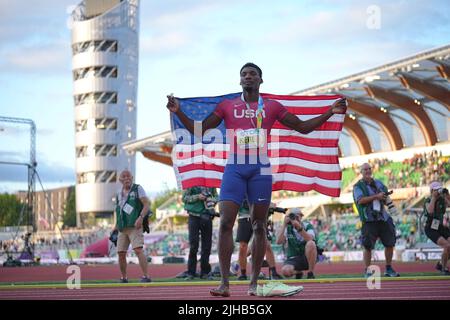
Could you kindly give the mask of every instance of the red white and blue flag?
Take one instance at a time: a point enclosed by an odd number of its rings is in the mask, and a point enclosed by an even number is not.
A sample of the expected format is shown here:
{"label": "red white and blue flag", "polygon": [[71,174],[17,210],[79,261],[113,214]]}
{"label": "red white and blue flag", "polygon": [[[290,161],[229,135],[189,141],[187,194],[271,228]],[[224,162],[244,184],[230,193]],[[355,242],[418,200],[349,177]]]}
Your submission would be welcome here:
{"label": "red white and blue flag", "polygon": [[[268,138],[268,151],[272,168],[273,182],[273,191],[284,190],[303,192],[314,190],[325,195],[336,197],[340,195],[342,174],[338,158],[338,147],[339,137],[342,130],[345,114],[336,114],[331,117],[321,126],[309,134],[301,134],[287,127],[276,121]],[[171,124],[174,142],[172,153],[172,160],[179,188],[184,189],[195,186],[220,187],[221,182],[230,146],[226,139],[226,129],[223,121],[216,129],[208,130],[201,140],[188,132],[176,115],[171,114]],[[336,95],[304,96],[261,94],[263,98],[277,100],[293,114],[303,121],[316,117],[326,112],[334,102],[343,97]],[[232,99],[239,97],[241,92],[214,97],[188,98],[179,98],[180,108],[190,118],[196,121],[202,121],[214,111],[218,103],[226,99]]]}

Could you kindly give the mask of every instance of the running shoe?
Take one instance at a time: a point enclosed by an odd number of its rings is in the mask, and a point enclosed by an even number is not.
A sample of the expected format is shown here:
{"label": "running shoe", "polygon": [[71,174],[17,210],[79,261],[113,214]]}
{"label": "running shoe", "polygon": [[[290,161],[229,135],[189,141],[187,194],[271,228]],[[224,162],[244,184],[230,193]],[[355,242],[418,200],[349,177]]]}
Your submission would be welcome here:
{"label": "running shoe", "polygon": [[141,276],[140,282],[143,283],[148,283],[152,282],[150,278],[150,277],[143,276],[142,278]]}
{"label": "running shoe", "polygon": [[258,279],[262,280],[266,280],[267,279],[265,274],[263,273],[265,272],[260,272],[259,277],[258,275]]}
{"label": "running shoe", "polygon": [[257,294],[257,287],[252,287],[248,289],[247,294],[250,296],[256,296]]}
{"label": "running shoe", "polygon": [[126,278],[120,278],[119,283],[128,283],[128,279]]}
{"label": "running shoe", "polygon": [[384,274],[385,276],[390,277],[398,277],[401,275],[398,273],[391,267],[392,268],[387,268]]}
{"label": "running shoe", "polygon": [[242,275],[242,274],[236,279],[239,280],[248,280],[247,275]]}
{"label": "running shoe", "polygon": [[373,272],[372,272],[366,268],[363,275],[364,278],[368,278],[372,276],[373,274]]}
{"label": "running shoe", "polygon": [[280,282],[269,282],[265,284],[257,287],[256,294],[257,296],[270,297],[278,296],[283,297],[291,296],[303,291],[304,288],[301,286],[291,286],[284,284]]}
{"label": "running shoe", "polygon": [[222,288],[218,287],[220,288],[210,290],[210,294],[213,296],[220,297],[230,297],[230,290],[227,288]]}
{"label": "running shoe", "polygon": [[284,278],[279,274],[277,272],[273,272],[272,274],[271,272],[270,279],[271,280],[280,280]]}
{"label": "running shoe", "polygon": [[442,271],[443,267],[442,269],[442,265],[440,261],[438,261],[435,267],[437,269],[435,270]]}
{"label": "running shoe", "polygon": [[447,269],[449,268],[446,269],[441,271],[441,275],[449,276],[450,275],[450,271]]}
{"label": "running shoe", "polygon": [[307,279],[315,279],[315,276],[313,272],[308,272],[307,275]]}

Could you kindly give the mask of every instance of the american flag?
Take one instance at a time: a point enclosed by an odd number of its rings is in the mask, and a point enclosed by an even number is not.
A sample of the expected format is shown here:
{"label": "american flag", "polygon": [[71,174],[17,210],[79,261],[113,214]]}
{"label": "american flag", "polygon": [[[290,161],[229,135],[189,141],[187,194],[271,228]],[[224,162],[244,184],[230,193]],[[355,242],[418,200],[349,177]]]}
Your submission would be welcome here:
{"label": "american flag", "polygon": [[[340,195],[340,187],[342,174],[338,158],[338,143],[344,120],[345,114],[336,114],[331,117],[321,126],[309,134],[301,134],[287,127],[276,121],[268,139],[268,146],[273,178],[273,191],[284,190],[303,192],[314,190],[325,195],[336,197]],[[172,157],[174,169],[179,187],[183,189],[195,186],[220,187],[222,177],[230,146],[227,142],[217,137],[226,137],[226,131],[223,120],[217,129],[206,132],[202,139],[195,137],[188,132],[176,115],[171,114],[171,125],[174,142]],[[278,101],[301,120],[308,120],[326,112],[334,102],[343,97],[336,95],[301,96],[265,94],[261,93],[262,97]],[[179,98],[180,108],[190,118],[196,121],[201,121],[211,114],[219,103],[225,99],[232,99],[239,97],[241,93],[234,93],[215,97]]]}

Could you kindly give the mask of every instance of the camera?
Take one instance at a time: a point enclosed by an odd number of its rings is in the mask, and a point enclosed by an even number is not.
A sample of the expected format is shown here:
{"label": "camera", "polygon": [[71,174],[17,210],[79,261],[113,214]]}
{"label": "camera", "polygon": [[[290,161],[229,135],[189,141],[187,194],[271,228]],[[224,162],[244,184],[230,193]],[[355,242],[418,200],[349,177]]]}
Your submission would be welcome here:
{"label": "camera", "polygon": [[118,236],[118,230],[113,230],[115,231],[111,232],[109,239],[114,245],[115,246],[117,246]]}
{"label": "camera", "polygon": [[287,224],[292,224],[291,220],[292,221],[296,220],[297,214],[293,213],[289,213],[288,218],[289,218],[289,222],[288,220]]}
{"label": "camera", "polygon": [[209,214],[213,217],[219,217],[220,215],[214,209],[217,202],[214,198],[210,192],[202,192],[202,193],[206,198],[204,201],[205,208],[208,213]]}
{"label": "camera", "polygon": [[269,213],[267,214],[271,215],[275,213],[273,212],[277,212],[285,214],[288,209],[287,208],[275,207],[269,207]]}
{"label": "camera", "polygon": [[449,190],[446,188],[442,188],[438,189],[438,191],[439,195],[444,196],[444,195],[448,195],[449,194]]}
{"label": "camera", "polygon": [[392,215],[394,215],[398,214],[397,208],[394,205],[390,197],[388,196],[391,195],[393,192],[393,190],[386,192],[384,194],[386,197],[385,204],[388,208],[388,212]]}
{"label": "camera", "polygon": [[288,216],[290,220],[295,220],[297,215],[294,213],[290,213]]}

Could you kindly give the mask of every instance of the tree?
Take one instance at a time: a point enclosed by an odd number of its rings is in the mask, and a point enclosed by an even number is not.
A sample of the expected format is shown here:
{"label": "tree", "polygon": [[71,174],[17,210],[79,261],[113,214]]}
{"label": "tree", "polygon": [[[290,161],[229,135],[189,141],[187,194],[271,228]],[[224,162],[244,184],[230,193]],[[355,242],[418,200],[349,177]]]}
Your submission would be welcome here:
{"label": "tree", "polygon": [[[0,226],[17,226],[20,218],[20,215],[23,205],[15,195],[11,194],[0,194]],[[21,225],[25,225],[27,220],[25,216],[22,218]],[[26,208],[24,208],[24,216],[26,213]]]}
{"label": "tree", "polygon": [[75,190],[72,190],[69,194],[69,195],[64,206],[63,225],[65,227],[76,227],[77,223],[76,216],[76,199]]}

